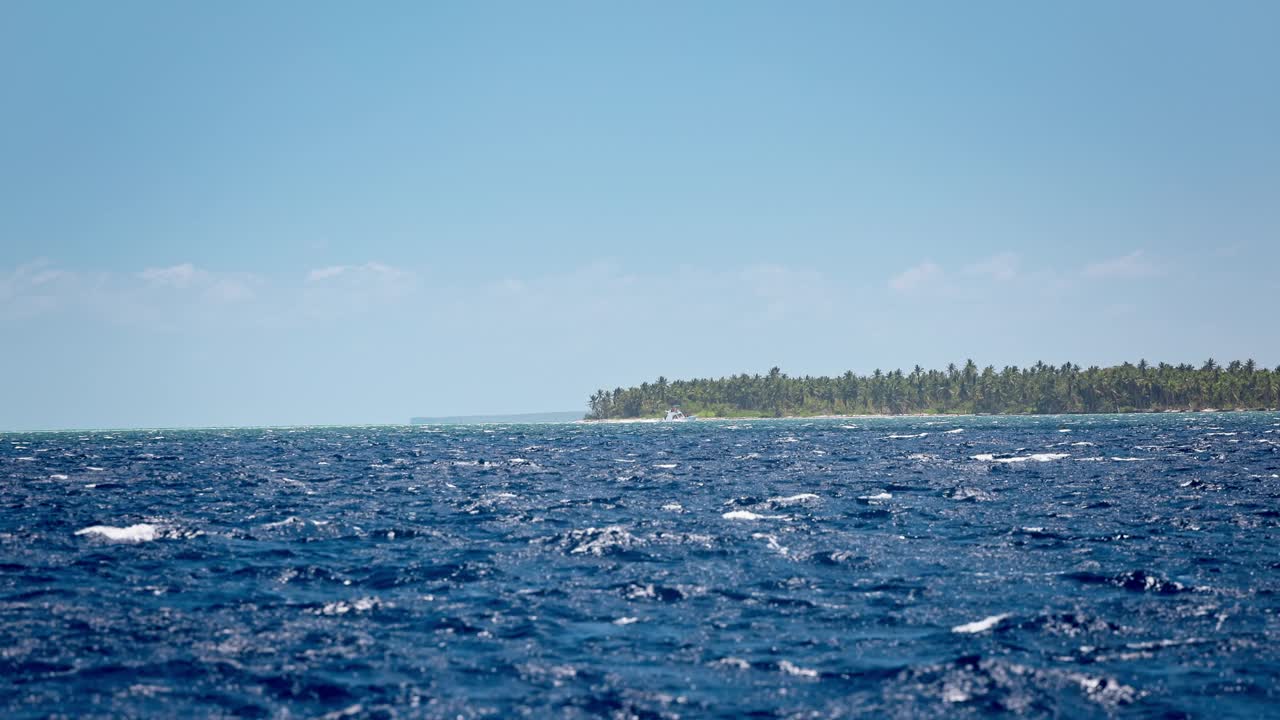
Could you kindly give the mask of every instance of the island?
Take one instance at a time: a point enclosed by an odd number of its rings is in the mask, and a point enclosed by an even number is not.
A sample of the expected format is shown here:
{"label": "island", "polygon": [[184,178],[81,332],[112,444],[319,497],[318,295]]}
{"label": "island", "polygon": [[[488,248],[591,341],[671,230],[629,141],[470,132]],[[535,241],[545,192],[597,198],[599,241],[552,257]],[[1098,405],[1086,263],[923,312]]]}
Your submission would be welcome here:
{"label": "island", "polygon": [[851,371],[835,377],[791,377],[775,366],[766,374],[741,374],[718,378],[668,381],[664,376],[635,387],[599,390],[589,398],[588,420],[660,418],[673,406],[698,417],[808,417],[830,415],[964,414],[1041,414],[1189,411],[1220,409],[1268,410],[1280,407],[1280,366],[1267,370],[1252,360],[1234,361],[1224,366],[1211,359],[1199,366],[1126,362],[1117,366],[1083,368],[1070,362],[1057,366],[1040,362],[1028,367],[1006,366],[999,370],[990,365],[980,369],[972,360],[940,370],[927,370],[917,365],[910,372],[877,370],[866,376]]}

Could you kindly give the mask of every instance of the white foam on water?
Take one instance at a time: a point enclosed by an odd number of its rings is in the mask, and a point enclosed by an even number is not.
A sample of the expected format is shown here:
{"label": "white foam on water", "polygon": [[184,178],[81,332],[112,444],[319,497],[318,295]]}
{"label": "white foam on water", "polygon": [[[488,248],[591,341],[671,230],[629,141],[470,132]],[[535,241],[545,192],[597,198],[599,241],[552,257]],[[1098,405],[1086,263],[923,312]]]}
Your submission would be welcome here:
{"label": "white foam on water", "polygon": [[309,522],[314,525],[319,525],[320,523],[314,521],[308,521],[296,516],[289,516],[284,519],[264,524],[260,529],[273,529],[285,527],[306,527]]}
{"label": "white foam on water", "polygon": [[953,703],[967,702],[971,697],[966,691],[953,685],[948,684],[944,689],[943,694],[943,698],[944,702]]}
{"label": "white foam on water", "polygon": [[801,677],[817,678],[819,673],[815,670],[801,667],[794,664],[787,660],[782,660],[779,664],[779,670],[789,675]]}
{"label": "white foam on water", "polygon": [[952,633],[971,634],[981,633],[992,629],[1004,620],[1011,616],[1008,612],[996,615],[990,616],[981,620],[956,626],[951,629]]}
{"label": "white foam on water", "polygon": [[892,494],[888,492],[883,492],[873,495],[859,496],[858,500],[871,501],[883,501],[892,499]]}
{"label": "white foam on water", "polygon": [[977,488],[961,487],[955,490],[951,497],[952,499],[962,501],[971,499],[977,501],[993,501],[997,498],[989,493]]}
{"label": "white foam on water", "polygon": [[75,535],[97,535],[111,541],[120,542],[147,542],[156,539],[158,530],[156,526],[146,523],[133,525],[126,527],[118,527],[102,525],[97,525],[84,528],[75,532]]}
{"label": "white foam on water", "polygon": [[781,545],[775,535],[764,533],[753,533],[751,538],[758,539],[767,540],[769,549],[773,550],[784,556],[789,555],[789,549]]}
{"label": "white foam on water", "polygon": [[613,625],[623,626],[633,624],[639,622],[639,619],[636,617],[621,617],[613,621]]}
{"label": "white foam on water", "polygon": [[370,611],[384,604],[375,597],[365,597],[350,602],[342,601],[331,602],[324,605],[318,612],[318,614],[333,616],[338,615],[343,615],[354,612],[357,613]]}
{"label": "white foam on water", "polygon": [[668,503],[662,506],[662,510],[666,511],[675,512],[680,512],[684,509],[680,503]]}
{"label": "white foam on water", "polygon": [[1079,675],[1075,677],[1083,692],[1093,701],[1108,707],[1114,707],[1130,703],[1142,695],[1137,689],[1123,684],[1113,679]]}
{"label": "white foam on water", "polygon": [[590,527],[584,530],[574,530],[569,533],[570,540],[579,543],[570,549],[570,554],[588,554],[596,556],[602,556],[615,548],[628,549],[632,547],[645,544],[645,540],[630,533],[623,527],[619,525],[614,525],[601,528]]}
{"label": "white foam on water", "polygon": [[1039,453],[1030,455],[1029,459],[1036,462],[1050,462],[1071,457],[1069,453]]}
{"label": "white foam on water", "polygon": [[69,476],[65,474],[52,474],[48,477],[53,480],[68,480]]}
{"label": "white foam on water", "polygon": [[983,454],[971,456],[972,459],[983,461],[1010,464],[1029,462],[1049,462],[1059,460],[1070,457],[1069,453],[1036,453],[1031,455],[997,458],[990,454]]}
{"label": "white foam on water", "polygon": [[776,519],[781,519],[785,516],[775,515],[764,515],[744,510],[736,510],[728,512],[722,514],[722,518],[730,520],[747,520]]}
{"label": "white foam on water", "polygon": [[1149,650],[1186,645],[1199,644],[1205,643],[1210,641],[1204,638],[1192,637],[1183,639],[1167,639],[1151,641],[1126,643],[1125,646],[1130,649],[1137,650]]}
{"label": "white foam on water", "polygon": [[16,458],[16,461],[25,462],[33,462],[37,459],[33,456],[21,456]]}
{"label": "white foam on water", "polygon": [[799,494],[790,496],[769,498],[766,502],[771,505],[778,506],[787,506],[815,502],[821,499],[818,495],[811,493],[801,493]]}
{"label": "white foam on water", "polygon": [[1110,460],[1118,462],[1134,462],[1146,460],[1148,458],[1132,457],[1111,457]]}
{"label": "white foam on water", "polygon": [[964,428],[955,428],[957,429],[946,430],[941,434],[956,434],[964,432]]}
{"label": "white foam on water", "polygon": [[666,464],[655,464],[653,467],[663,469],[673,469],[678,467],[678,463],[668,463]]}
{"label": "white foam on water", "polygon": [[885,436],[885,439],[911,439],[927,437],[929,433],[925,432],[924,433],[914,434],[893,434]]}
{"label": "white foam on water", "polygon": [[748,670],[752,667],[749,662],[741,658],[733,657],[726,657],[709,663],[713,666],[726,667],[741,670]]}
{"label": "white foam on water", "polygon": [[1092,442],[1086,441],[1071,442],[1071,446],[1082,447],[1089,447],[1097,445]]}

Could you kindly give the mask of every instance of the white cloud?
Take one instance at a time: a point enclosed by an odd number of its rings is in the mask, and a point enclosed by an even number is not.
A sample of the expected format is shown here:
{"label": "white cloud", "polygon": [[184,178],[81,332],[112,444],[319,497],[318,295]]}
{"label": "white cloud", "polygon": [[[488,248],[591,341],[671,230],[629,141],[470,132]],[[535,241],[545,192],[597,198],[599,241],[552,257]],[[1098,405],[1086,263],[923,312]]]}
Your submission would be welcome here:
{"label": "white cloud", "polygon": [[307,274],[307,281],[314,283],[340,278],[358,278],[391,281],[403,280],[409,278],[409,273],[389,265],[373,261],[358,265],[338,265],[314,269]]}
{"label": "white cloud", "polygon": [[144,269],[138,276],[155,285],[183,288],[188,287],[194,282],[205,277],[206,273],[195,268],[191,262],[168,267]]}
{"label": "white cloud", "polygon": [[1085,267],[1082,274],[1086,277],[1097,279],[1112,279],[1139,278],[1157,276],[1163,274],[1163,268],[1147,258],[1143,250],[1136,250],[1125,255],[1091,264]]}
{"label": "white cloud", "polygon": [[188,291],[205,300],[214,303],[229,303],[246,301],[254,297],[256,287],[262,284],[261,277],[247,273],[231,273],[213,272],[201,269],[188,262],[172,266],[147,268],[136,275],[153,289]]}
{"label": "white cloud", "polygon": [[254,286],[258,284],[257,278],[250,276],[221,278],[214,281],[205,289],[205,296],[212,300],[219,302],[241,302],[253,298],[255,294]]}
{"label": "white cloud", "polygon": [[331,278],[339,276],[346,272],[350,266],[330,266],[330,267],[314,269],[310,271],[307,277],[308,281],[313,282],[322,281]]}
{"label": "white cloud", "polygon": [[889,286],[893,289],[900,292],[910,292],[922,287],[939,282],[944,274],[940,266],[929,260],[893,276],[889,281]]}
{"label": "white cloud", "polygon": [[412,304],[420,294],[414,273],[379,262],[371,261],[356,265],[337,265],[312,269],[306,274],[306,281],[300,290],[301,310],[312,319],[330,319],[358,315],[376,307],[385,308],[389,306]]}
{"label": "white cloud", "polygon": [[1004,252],[989,257],[966,266],[963,270],[965,275],[984,277],[1002,281],[1013,280],[1018,274],[1018,258],[1014,253]]}
{"label": "white cloud", "polygon": [[0,317],[25,317],[45,312],[61,305],[75,289],[76,274],[52,267],[47,260],[38,260],[18,266],[7,274],[0,274]]}
{"label": "white cloud", "polygon": [[774,321],[802,314],[828,311],[832,304],[832,292],[825,277],[817,271],[791,268],[778,265],[763,264],[747,267],[738,272],[736,278],[728,278],[724,284],[728,289],[739,288],[748,289],[762,305],[759,309],[759,315],[763,320]]}

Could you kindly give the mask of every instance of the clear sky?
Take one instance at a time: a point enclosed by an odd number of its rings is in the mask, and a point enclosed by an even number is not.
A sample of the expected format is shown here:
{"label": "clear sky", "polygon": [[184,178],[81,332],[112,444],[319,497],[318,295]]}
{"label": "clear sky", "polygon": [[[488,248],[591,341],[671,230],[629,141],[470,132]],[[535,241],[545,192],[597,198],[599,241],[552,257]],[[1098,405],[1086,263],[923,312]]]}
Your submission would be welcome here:
{"label": "clear sky", "polygon": [[0,429],[401,422],[409,416],[582,409],[591,391],[653,379],[763,372],[777,364],[793,376],[975,361],[982,365],[1253,359],[1280,365],[1280,42],[1280,2],[490,2],[6,2],[0,6]]}

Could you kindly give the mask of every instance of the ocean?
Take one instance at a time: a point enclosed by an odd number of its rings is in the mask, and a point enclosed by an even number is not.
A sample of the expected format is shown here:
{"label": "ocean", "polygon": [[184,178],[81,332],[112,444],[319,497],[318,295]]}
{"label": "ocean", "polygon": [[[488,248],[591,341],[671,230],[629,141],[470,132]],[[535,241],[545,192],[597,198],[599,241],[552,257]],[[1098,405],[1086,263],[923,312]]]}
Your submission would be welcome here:
{"label": "ocean", "polygon": [[1017,717],[1280,717],[1280,416],[1274,412],[1111,416],[886,418],[626,424],[581,424],[64,432],[0,435],[0,712],[5,717],[648,718]]}

